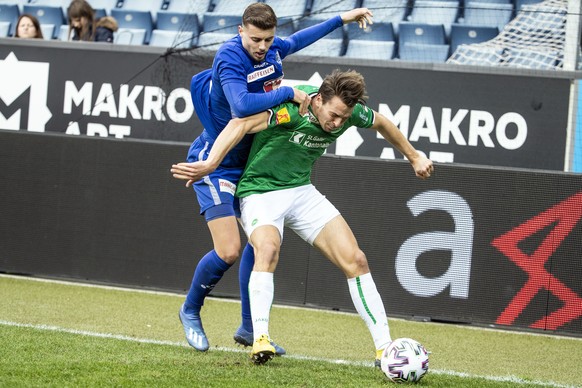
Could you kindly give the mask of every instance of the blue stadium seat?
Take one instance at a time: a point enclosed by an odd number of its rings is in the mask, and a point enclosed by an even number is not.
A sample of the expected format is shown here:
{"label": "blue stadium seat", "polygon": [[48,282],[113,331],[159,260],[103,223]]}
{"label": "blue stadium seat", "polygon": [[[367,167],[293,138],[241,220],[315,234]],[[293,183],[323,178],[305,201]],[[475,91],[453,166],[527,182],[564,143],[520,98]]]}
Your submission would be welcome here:
{"label": "blue stadium seat", "polygon": [[390,22],[386,23],[378,22],[371,25],[364,29],[361,29],[357,23],[351,23],[345,26],[347,31],[347,35],[349,40],[361,40],[384,41],[395,41],[395,34],[393,26]]}
{"label": "blue stadium seat", "polygon": [[[58,39],[58,32],[56,32],[56,28],[55,25],[51,24],[41,24],[41,29],[43,36],[44,40],[50,40],[54,38],[52,37],[56,34]],[[59,26],[59,32],[60,30],[60,26]]]}
{"label": "blue stadium seat", "polygon": [[384,23],[391,22],[393,25],[395,33],[398,34],[400,22],[404,21],[410,11],[407,0],[393,0],[389,1],[383,0],[362,0],[361,6],[368,8],[373,12],[375,22],[382,22]]}
{"label": "blue stadium seat", "polygon": [[18,8],[20,13],[22,13],[23,6],[27,4],[28,4],[29,0],[0,0],[0,4],[5,5],[17,5]]}
{"label": "blue stadium seat", "polygon": [[451,33],[451,53],[453,53],[460,44],[472,44],[484,42],[496,37],[499,33],[498,27],[485,27],[454,24],[453,23]]}
{"label": "blue stadium seat", "polygon": [[222,33],[234,35],[234,34],[238,34],[238,27],[241,23],[241,17],[239,16],[218,14],[214,13],[208,13],[204,15],[203,26],[202,30],[205,32]]}
{"label": "blue stadium seat", "polygon": [[142,45],[146,44],[146,38],[147,32],[145,29],[119,28],[114,34],[114,44],[137,45]]}
{"label": "blue stadium seat", "polygon": [[60,7],[63,11],[66,16],[66,10],[70,4],[72,0],[28,0],[27,5],[42,6],[56,7]]}
{"label": "blue stadium seat", "polygon": [[20,11],[17,4],[0,4],[0,22],[6,22],[10,23],[8,34],[8,36],[14,36],[16,29],[16,25],[20,15]]}
{"label": "blue stadium seat", "polygon": [[344,43],[343,39],[336,39],[324,38],[317,41],[301,50],[295,53],[299,55],[322,57],[338,57],[344,54]]}
{"label": "blue stadium seat", "polygon": [[459,15],[459,11],[460,1],[434,0],[416,0],[408,20],[416,23],[441,24],[444,26],[447,37],[450,37],[451,30],[451,26],[457,19]]}
{"label": "blue stadium seat", "polygon": [[360,2],[359,0],[312,0],[312,3],[309,5],[307,10],[311,18],[320,19],[328,19],[341,13],[358,7]]}
{"label": "blue stadium seat", "polygon": [[390,60],[394,57],[395,49],[395,41],[365,40],[353,39],[348,42],[347,49],[344,57],[365,59],[384,60]]}
{"label": "blue stadium seat", "polygon": [[196,14],[200,17],[211,9],[212,0],[170,0],[168,5],[166,11],[170,12],[183,13]]}
{"label": "blue stadium seat", "polygon": [[0,37],[4,38],[9,36],[9,31],[11,26],[11,22],[5,21],[0,21]]}
{"label": "blue stadium seat", "polygon": [[158,29],[152,31],[152,35],[150,41],[150,46],[166,47],[183,48],[188,48],[192,47],[195,36],[192,31],[162,30],[156,30]]}
{"label": "blue stadium seat", "polygon": [[[322,22],[324,20],[320,19],[308,18],[304,18],[299,20],[297,27],[298,31]],[[344,31],[343,27],[339,27],[324,37],[330,39],[344,39]]]}
{"label": "blue stadium seat", "polygon": [[251,4],[256,2],[256,0],[239,0],[235,1],[231,0],[214,0],[214,7],[212,10],[212,12],[225,15],[236,15],[240,18],[247,6]]}
{"label": "blue stadium seat", "polygon": [[464,24],[481,26],[496,27],[501,31],[506,24],[513,18],[513,4],[493,3],[489,3],[477,1],[467,1],[465,5],[464,16],[458,19],[458,24]]}
{"label": "blue stadium seat", "polygon": [[203,49],[212,50],[216,50],[226,41],[232,38],[235,35],[228,33],[219,33],[221,32],[214,33],[211,32],[207,33],[202,33],[198,38],[196,46]]}
{"label": "blue stadium seat", "polygon": [[544,0],[516,0],[515,3],[515,8],[516,12],[517,12],[521,11],[524,5],[528,5],[541,3]]}
{"label": "blue stadium seat", "polygon": [[[148,45],[154,25],[151,13],[148,11],[135,11],[119,9],[116,8],[111,10],[111,14],[117,21],[120,29],[126,29],[145,30],[145,39],[144,43]],[[131,39],[131,43],[135,41],[135,39]],[[136,39],[140,36],[136,34]],[[128,38],[123,37],[124,41]]]}
{"label": "blue stadium seat", "polygon": [[90,3],[94,10],[104,10],[107,15],[111,15],[111,10],[115,8],[119,5],[124,2],[121,0],[90,0]]}
{"label": "blue stadium seat", "polygon": [[548,70],[555,70],[556,60],[558,53],[557,51],[551,51],[546,53],[542,52],[537,52],[533,50],[512,48],[507,50],[507,58],[506,62],[508,66],[531,69]]}
{"label": "blue stadium seat", "polygon": [[292,18],[288,17],[283,17],[285,18],[278,17],[278,23],[276,31],[276,35],[282,37],[287,37],[293,34],[296,30],[294,22]]}
{"label": "blue stadium seat", "polygon": [[164,0],[123,0],[121,3],[119,8],[124,10],[139,11],[149,11],[154,18],[157,12],[162,10],[162,5],[165,3]]}
{"label": "blue stadium seat", "polygon": [[23,13],[27,13],[32,15],[36,17],[42,25],[52,25],[54,26],[52,35],[49,37],[45,36],[45,38],[55,38],[56,40],[61,25],[66,23],[65,22],[63,11],[59,6],[54,7],[50,6],[23,5]]}
{"label": "blue stadium seat", "polygon": [[443,25],[437,25],[420,23],[404,22],[400,24],[399,43],[400,47],[410,43],[441,45],[446,43],[446,37]]}
{"label": "blue stadium seat", "polygon": [[199,20],[197,14],[177,13],[176,12],[160,11],[157,15],[156,29],[170,31],[190,31],[197,35],[199,34],[200,30]]}
{"label": "blue stadium seat", "polygon": [[399,51],[399,58],[404,61],[424,62],[445,63],[448,57],[450,47],[446,44],[431,44],[413,43],[409,43],[403,46],[400,46]]}
{"label": "blue stadium seat", "polygon": [[264,3],[268,4],[275,12],[278,18],[285,18],[289,17],[298,18],[305,15],[307,11],[308,7],[308,0],[296,0],[292,1],[286,0],[264,0]]}

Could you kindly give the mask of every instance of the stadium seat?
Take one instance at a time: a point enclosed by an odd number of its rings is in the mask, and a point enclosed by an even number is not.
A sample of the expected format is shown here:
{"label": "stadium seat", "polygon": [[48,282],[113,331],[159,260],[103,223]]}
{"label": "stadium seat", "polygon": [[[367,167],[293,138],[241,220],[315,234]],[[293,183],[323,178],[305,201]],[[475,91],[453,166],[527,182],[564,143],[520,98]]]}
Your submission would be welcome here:
{"label": "stadium seat", "polygon": [[69,35],[68,37],[69,31],[69,25],[61,25],[61,26],[58,33],[57,39],[61,41],[68,41]]}
{"label": "stadium seat", "polygon": [[8,32],[8,36],[14,36],[16,29],[16,25],[20,15],[20,11],[17,4],[0,4],[0,22],[6,22],[10,23],[9,31]]}
{"label": "stadium seat", "polygon": [[515,4],[515,8],[516,12],[517,12],[521,11],[524,5],[528,5],[541,3],[544,0],[516,0]]}
{"label": "stadium seat", "polygon": [[140,29],[134,28],[136,29],[126,28],[119,28],[114,34],[114,44],[137,45],[144,45],[145,43],[147,32],[145,29]]}
{"label": "stadium seat", "polygon": [[406,17],[409,13],[408,2],[407,0],[393,0],[388,2],[385,0],[362,0],[361,6],[369,9],[373,12],[374,18],[374,22],[392,23],[395,33],[398,34],[400,22],[404,21]]}
{"label": "stadium seat", "polygon": [[498,27],[485,27],[454,24],[453,23],[451,33],[451,52],[454,52],[459,45],[464,44],[472,44],[484,42],[496,37],[499,33]]}
{"label": "stadium seat", "polygon": [[193,39],[195,36],[192,31],[160,30],[156,29],[152,31],[152,35],[150,41],[150,46],[166,47],[181,48],[188,48],[192,47]]}
{"label": "stadium seat", "polygon": [[[42,24],[40,25],[44,40],[49,40],[53,39],[56,30],[55,25],[51,24]],[[60,30],[60,25],[59,27],[59,32]]]}
{"label": "stadium seat", "polygon": [[[48,25],[52,24],[54,27],[52,36],[50,36],[51,39],[54,38],[56,39],[61,25],[66,23],[65,22],[63,11],[59,6],[54,7],[52,6],[46,6],[24,5],[23,8],[23,13],[31,14],[36,17],[39,21],[41,25],[43,24]],[[45,35],[45,40],[47,37]]]}
{"label": "stadium seat", "polygon": [[226,41],[232,38],[235,35],[228,33],[218,33],[220,32],[214,33],[211,32],[207,33],[202,33],[198,38],[196,46],[203,49],[212,50],[216,50]]}
{"label": "stadium seat", "polygon": [[513,4],[493,3],[485,3],[478,1],[467,1],[466,3],[463,17],[458,19],[458,24],[463,24],[481,26],[496,27],[501,31],[506,24],[510,21],[513,15]]}
{"label": "stadium seat", "polygon": [[17,5],[19,12],[20,13],[21,13],[24,5],[28,4],[29,0],[0,0],[0,5],[8,5],[12,6],[13,5]]}
{"label": "stadium seat", "polygon": [[507,66],[531,69],[548,70],[555,70],[556,60],[558,56],[558,52],[552,51],[545,53],[527,49],[521,49],[511,48],[506,50],[506,56],[507,58],[505,62]]}
{"label": "stadium seat", "polygon": [[460,1],[434,0],[416,0],[408,20],[416,23],[439,24],[444,25],[446,36],[450,38],[451,26],[457,19],[459,15],[459,11]]}
{"label": "stadium seat", "polygon": [[[304,18],[299,20],[298,24],[297,29],[300,30],[307,28],[322,22],[324,20],[320,19],[308,18]],[[343,27],[339,27],[324,37],[330,39],[344,39],[344,32]]]}
{"label": "stadium seat", "polygon": [[[151,32],[154,26],[152,16],[149,11],[135,11],[120,9],[111,9],[111,14],[117,21],[120,29],[145,30],[145,44],[148,44],[151,36]],[[136,38],[140,37],[136,32]],[[131,43],[136,40],[131,39]],[[125,36],[123,39],[127,39]]]}
{"label": "stadium seat", "polygon": [[323,38],[306,47],[300,51],[296,52],[297,55],[301,55],[321,57],[338,57],[344,54],[343,43],[343,39],[337,39]]}
{"label": "stadium seat", "polygon": [[360,40],[383,41],[395,41],[395,36],[394,29],[392,23],[388,22],[388,23],[379,22],[371,25],[364,29],[361,29],[357,23],[351,23],[345,26],[347,32],[347,36],[349,40]]}
{"label": "stadium seat", "polygon": [[288,17],[282,18],[278,17],[278,23],[276,31],[276,35],[282,37],[287,37],[291,35],[296,31],[294,22],[292,18]]}
{"label": "stadium seat", "polygon": [[348,42],[347,49],[344,57],[365,59],[386,60],[390,60],[394,57],[395,47],[395,41],[363,40],[353,39]]}
{"label": "stadium seat", "polygon": [[156,29],[160,30],[171,31],[190,31],[197,35],[198,35],[200,31],[200,27],[198,17],[196,14],[179,13],[163,11],[159,11],[157,15]]}
{"label": "stadium seat", "polygon": [[285,0],[265,0],[264,3],[268,4],[275,12],[278,18],[298,18],[305,15],[307,11],[308,4],[308,0],[297,0],[293,1]]}
{"label": "stadium seat", "polygon": [[112,9],[117,8],[118,4],[121,5],[122,1],[120,0],[90,0],[90,3],[94,10],[104,10],[107,15],[110,15]]}
{"label": "stadium seat", "polygon": [[318,19],[328,19],[341,13],[354,8],[357,8],[360,2],[359,0],[312,0],[311,6],[309,4],[307,10],[311,18]]}
{"label": "stadium seat", "polygon": [[227,15],[236,15],[240,18],[247,6],[257,1],[255,0],[239,0],[235,1],[231,0],[214,0],[214,7],[212,11],[218,14]]}
{"label": "stadium seat", "polygon": [[170,1],[166,9],[167,12],[183,13],[196,14],[201,18],[203,14],[209,11],[211,7],[212,1],[210,0],[170,0]]}
{"label": "stadium seat", "polygon": [[0,38],[4,38],[9,36],[10,26],[11,26],[11,22],[5,21],[0,21]]}
{"label": "stadium seat", "polygon": [[424,62],[445,63],[448,57],[450,47],[446,44],[431,44],[413,43],[409,43],[403,46],[400,46],[399,51],[399,58],[404,61]]}
{"label": "stadium seat", "polygon": [[162,5],[165,3],[164,0],[123,0],[120,5],[120,9],[131,11],[149,11],[155,20],[157,12],[162,11]]}
{"label": "stadium seat", "polygon": [[241,17],[239,16],[227,15],[211,13],[204,14],[203,26],[202,30],[205,32],[221,33],[235,35],[233,34],[238,34],[238,27],[241,23]]}
{"label": "stadium seat", "polygon": [[443,25],[436,25],[420,23],[404,22],[400,24],[399,43],[399,48],[410,43],[431,44],[435,45],[444,44],[447,42]]}

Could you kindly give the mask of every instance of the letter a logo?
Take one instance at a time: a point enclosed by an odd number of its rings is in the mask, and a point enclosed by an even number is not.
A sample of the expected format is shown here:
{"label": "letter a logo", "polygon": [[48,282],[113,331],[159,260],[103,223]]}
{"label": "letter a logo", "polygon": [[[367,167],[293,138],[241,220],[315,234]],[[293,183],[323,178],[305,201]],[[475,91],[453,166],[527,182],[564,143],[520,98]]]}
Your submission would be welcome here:
{"label": "letter a logo", "polygon": [[[530,325],[530,328],[554,330],[582,316],[582,298],[558,279],[546,270],[545,265],[548,260],[580,220],[582,216],[582,191],[552,207],[492,241],[492,245],[505,255],[526,273],[529,277],[526,283],[496,320],[496,324],[511,325],[525,309],[540,290],[546,289],[563,303],[562,307]],[[518,246],[521,241],[541,230],[554,224],[554,227],[531,255],[524,253]],[[580,257],[574,257],[572,259],[580,259]]]}

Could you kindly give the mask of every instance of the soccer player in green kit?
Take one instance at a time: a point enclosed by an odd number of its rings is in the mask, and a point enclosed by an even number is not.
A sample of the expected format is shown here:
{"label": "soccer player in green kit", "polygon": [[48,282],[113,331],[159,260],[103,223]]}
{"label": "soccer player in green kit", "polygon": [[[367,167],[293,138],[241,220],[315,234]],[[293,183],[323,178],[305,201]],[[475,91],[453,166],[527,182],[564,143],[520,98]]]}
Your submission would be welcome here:
{"label": "soccer player in green kit", "polygon": [[241,203],[241,223],[255,251],[255,261],[249,284],[249,291],[255,342],[250,356],[255,363],[263,364],[276,354],[269,337],[269,316],[274,294],[273,274],[278,261],[284,226],[289,227],[304,240],[318,249],[346,275],[350,294],[355,307],[371,333],[375,346],[377,364],[383,350],[391,341],[388,323],[383,303],[370,272],[365,254],[361,251],[352,231],[338,210],[309,182],[313,164],[324,152],[326,148],[351,126],[375,129],[408,159],[418,178],[429,178],[434,169],[432,161],[416,151],[396,126],[385,117],[364,105],[365,83],[362,75],[354,71],[335,71],[325,78],[320,88],[308,86],[299,87],[312,97],[308,115],[302,117],[295,103],[289,102],[255,115],[231,121],[218,137],[207,159],[203,161],[173,165],[171,170],[176,178],[188,181],[187,186],[213,170],[227,153],[248,133],[256,133],[245,169],[236,191]]}

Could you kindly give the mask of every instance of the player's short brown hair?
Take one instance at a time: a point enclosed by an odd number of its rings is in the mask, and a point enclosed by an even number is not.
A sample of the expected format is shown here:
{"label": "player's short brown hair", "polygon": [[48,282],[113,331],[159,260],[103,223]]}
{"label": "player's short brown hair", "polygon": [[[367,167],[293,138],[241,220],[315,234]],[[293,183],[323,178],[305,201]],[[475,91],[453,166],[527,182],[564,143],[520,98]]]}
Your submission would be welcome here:
{"label": "player's short brown hair", "polygon": [[335,96],[339,97],[344,104],[350,108],[352,108],[358,103],[365,103],[366,95],[366,87],[364,77],[358,72],[353,70],[343,71],[336,69],[331,74],[327,75],[319,89],[319,93],[322,97],[322,102],[325,103],[330,100]]}
{"label": "player's short brown hair", "polygon": [[242,24],[245,26],[252,25],[262,30],[267,30],[275,28],[277,25],[277,17],[273,9],[268,5],[264,3],[253,3],[248,6],[245,10],[242,17]]}

